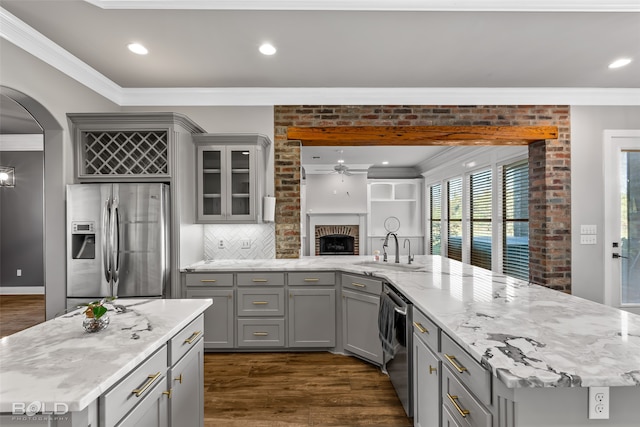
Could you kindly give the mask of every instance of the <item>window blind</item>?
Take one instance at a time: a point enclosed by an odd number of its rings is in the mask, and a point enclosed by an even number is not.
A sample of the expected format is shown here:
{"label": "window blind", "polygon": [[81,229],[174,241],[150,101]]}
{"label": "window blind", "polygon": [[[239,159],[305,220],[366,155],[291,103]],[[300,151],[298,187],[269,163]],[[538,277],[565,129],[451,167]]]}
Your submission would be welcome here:
{"label": "window blind", "polygon": [[529,281],[529,212],[528,208],[529,186],[529,170],[527,161],[504,166],[502,176],[503,198],[502,202],[503,218],[503,274]]}
{"label": "window blind", "polygon": [[471,248],[470,260],[471,264],[490,270],[492,266],[492,179],[491,169],[471,174],[469,182],[470,206],[470,228]]}
{"label": "window blind", "polygon": [[441,184],[435,184],[430,187],[429,201],[430,211],[429,219],[430,229],[430,254],[435,255],[441,255],[441,228],[442,218],[441,205],[442,207],[441,198]]}
{"label": "window blind", "polygon": [[462,208],[463,204],[462,195],[462,178],[457,178],[447,181],[447,237],[448,249],[447,256],[458,261],[462,261]]}

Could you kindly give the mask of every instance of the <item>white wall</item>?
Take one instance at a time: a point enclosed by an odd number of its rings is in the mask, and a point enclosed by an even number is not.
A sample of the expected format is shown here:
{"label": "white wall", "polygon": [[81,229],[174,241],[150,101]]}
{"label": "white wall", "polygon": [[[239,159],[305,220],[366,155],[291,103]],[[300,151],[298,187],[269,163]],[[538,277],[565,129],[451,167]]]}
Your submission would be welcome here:
{"label": "white wall", "polygon": [[[604,276],[604,256],[610,256],[610,251],[603,246],[604,218],[603,136],[603,131],[607,129],[640,129],[640,107],[601,107],[575,106],[571,109],[571,191],[572,207],[571,211],[572,227],[572,294],[598,302],[604,302],[604,283],[611,279]],[[596,245],[580,245],[580,224],[596,224],[598,232]]]}
{"label": "white wall", "polygon": [[342,176],[338,174],[307,174],[306,179],[306,213],[323,213],[328,212],[332,213],[336,212],[347,213],[361,213],[367,211],[367,178],[366,174],[356,174],[349,176]]}

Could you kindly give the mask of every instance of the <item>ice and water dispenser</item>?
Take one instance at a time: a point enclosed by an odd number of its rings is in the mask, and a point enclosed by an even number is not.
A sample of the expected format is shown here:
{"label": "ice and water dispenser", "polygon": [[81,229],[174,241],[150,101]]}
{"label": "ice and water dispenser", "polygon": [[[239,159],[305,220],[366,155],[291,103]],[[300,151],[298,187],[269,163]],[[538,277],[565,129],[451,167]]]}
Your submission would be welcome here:
{"label": "ice and water dispenser", "polygon": [[95,247],[96,243],[95,226],[94,222],[90,221],[83,221],[81,222],[72,222],[72,232],[71,239],[72,259],[95,259]]}

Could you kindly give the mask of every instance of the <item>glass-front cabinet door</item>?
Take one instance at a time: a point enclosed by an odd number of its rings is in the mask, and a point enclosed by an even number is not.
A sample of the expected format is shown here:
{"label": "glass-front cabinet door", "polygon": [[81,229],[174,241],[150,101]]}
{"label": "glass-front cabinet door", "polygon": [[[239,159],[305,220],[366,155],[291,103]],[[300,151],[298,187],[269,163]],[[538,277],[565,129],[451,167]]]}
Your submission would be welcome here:
{"label": "glass-front cabinet door", "polygon": [[229,166],[230,177],[229,184],[229,203],[228,218],[234,220],[250,220],[255,218],[256,214],[254,211],[255,190],[253,177],[254,171],[253,165],[255,152],[253,147],[227,147],[227,159]]}
{"label": "glass-front cabinet door", "polygon": [[225,168],[224,147],[201,147],[198,147],[198,154],[197,158],[198,164],[198,220],[222,220],[226,205],[224,198],[225,179],[224,170]]}

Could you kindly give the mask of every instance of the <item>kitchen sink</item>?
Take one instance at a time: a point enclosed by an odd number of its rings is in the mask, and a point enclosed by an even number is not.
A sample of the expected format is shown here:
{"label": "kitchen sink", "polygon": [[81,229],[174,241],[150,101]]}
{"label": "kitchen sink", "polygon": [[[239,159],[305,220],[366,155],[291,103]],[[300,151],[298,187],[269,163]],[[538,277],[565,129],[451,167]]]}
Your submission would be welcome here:
{"label": "kitchen sink", "polygon": [[403,271],[425,271],[425,267],[420,265],[403,264],[399,263],[378,261],[366,261],[355,264],[358,265],[365,266],[375,268],[392,270]]}

